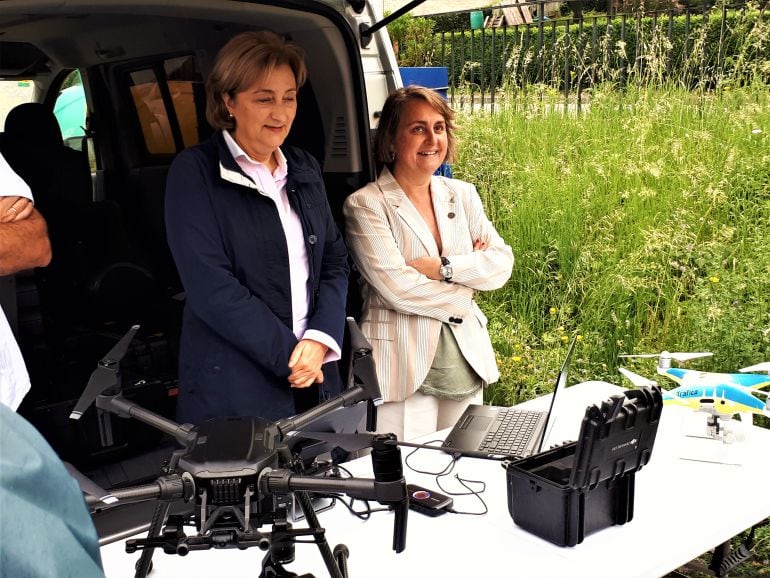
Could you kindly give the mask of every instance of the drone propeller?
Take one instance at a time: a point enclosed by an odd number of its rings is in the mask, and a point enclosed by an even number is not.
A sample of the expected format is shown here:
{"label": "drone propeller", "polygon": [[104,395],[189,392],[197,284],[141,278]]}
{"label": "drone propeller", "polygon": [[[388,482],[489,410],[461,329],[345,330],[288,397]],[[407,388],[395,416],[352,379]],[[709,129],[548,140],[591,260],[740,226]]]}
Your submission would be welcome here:
{"label": "drone propeller", "polygon": [[672,352],[665,351],[655,354],[620,354],[619,357],[628,358],[655,358],[672,359],[679,362],[685,362],[694,359],[712,356],[713,352]]}
{"label": "drone propeller", "polygon": [[632,382],[632,384],[638,387],[651,387],[657,385],[656,382],[640,375],[622,367],[617,370]]}
{"label": "drone propeller", "polygon": [[340,433],[306,431],[298,431],[289,433],[288,438],[299,439],[314,439],[319,441],[328,442],[345,450],[345,451],[352,452],[371,447],[372,442],[376,434]]}
{"label": "drone propeller", "polygon": [[770,362],[761,362],[761,363],[739,369],[738,371],[743,373],[762,372],[766,372],[770,375]]}
{"label": "drone propeller", "polygon": [[114,496],[94,482],[68,462],[63,462],[67,471],[77,482],[82,491],[93,496],[105,504],[110,505],[114,504],[118,502],[118,498]]}
{"label": "drone propeller", "polygon": [[[382,435],[372,434],[316,432],[308,431],[299,431],[289,434],[296,439],[303,439],[308,438],[331,443],[338,446],[344,450],[351,452],[372,447],[375,438],[382,438]],[[472,450],[460,450],[456,448],[449,448],[439,445],[421,444],[399,440],[394,437],[381,442],[387,446],[398,446],[439,451],[451,454],[457,457],[463,456],[467,457],[491,460],[511,459],[510,455],[502,453],[498,454]]]}
{"label": "drone propeller", "polygon": [[126,354],[129,346],[140,326],[134,324],[114,347],[99,361],[97,367],[92,373],[88,383],[84,391],[70,415],[70,419],[78,420],[89,406],[93,403],[97,396],[110,388],[118,385],[118,375],[119,363]]}

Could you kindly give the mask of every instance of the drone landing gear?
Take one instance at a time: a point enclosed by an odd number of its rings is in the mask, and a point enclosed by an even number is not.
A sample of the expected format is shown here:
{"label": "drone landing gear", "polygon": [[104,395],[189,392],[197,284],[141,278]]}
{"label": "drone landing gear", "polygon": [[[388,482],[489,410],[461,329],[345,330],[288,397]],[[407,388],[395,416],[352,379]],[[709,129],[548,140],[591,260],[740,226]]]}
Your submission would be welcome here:
{"label": "drone landing gear", "polygon": [[724,427],[722,427],[719,417],[715,415],[709,415],[707,421],[707,431],[709,436],[713,438],[717,439],[721,438],[724,433]]}
{"label": "drone landing gear", "polygon": [[[325,536],[325,530],[321,527],[310,500],[305,492],[298,491],[294,493],[305,515],[308,525],[307,529],[293,529],[291,525],[284,517],[274,520],[272,532],[268,534],[253,532],[242,534],[239,539],[240,544],[239,548],[255,546],[268,550],[262,562],[259,578],[315,578],[312,574],[297,575],[283,566],[294,561],[296,538],[311,535],[321,554],[331,578],[348,578],[347,566],[348,550],[345,545],[337,545],[332,553]],[[211,547],[224,547],[224,537],[234,538],[234,534],[218,537],[186,536],[184,532],[185,516],[168,516],[169,506],[168,502],[160,502],[156,507],[147,538],[127,541],[126,550],[131,553],[142,549],[142,554],[135,567],[135,578],[146,578],[152,567],[152,555],[155,548],[161,548],[168,554],[186,554],[189,550],[207,549]]]}
{"label": "drone landing gear", "polygon": [[716,415],[709,415],[707,422],[707,433],[710,438],[721,441],[726,444],[731,444],[734,442],[744,440],[743,424],[732,420],[723,419]]}

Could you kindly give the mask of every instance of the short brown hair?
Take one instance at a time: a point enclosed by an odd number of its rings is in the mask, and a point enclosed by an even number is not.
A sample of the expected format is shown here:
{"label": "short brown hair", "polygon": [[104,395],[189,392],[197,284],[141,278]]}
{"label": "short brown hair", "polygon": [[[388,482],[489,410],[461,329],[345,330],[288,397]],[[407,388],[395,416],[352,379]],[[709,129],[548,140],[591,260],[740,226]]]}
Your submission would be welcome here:
{"label": "short brown hair", "polygon": [[420,86],[410,86],[396,90],[389,95],[383,107],[374,141],[374,151],[375,159],[378,169],[384,166],[390,167],[393,162],[392,148],[406,104],[418,100],[425,101],[444,118],[446,126],[447,142],[447,154],[444,162],[453,162],[456,158],[457,143],[453,132],[455,128],[454,119],[456,115],[443,98],[436,91]]}
{"label": "short brown hair", "polygon": [[243,32],[230,39],[219,52],[212,70],[206,82],[206,117],[210,125],[216,130],[234,129],[234,122],[225,105],[223,98],[224,93],[234,97],[236,93],[247,89],[258,80],[271,73],[277,66],[288,65],[293,72],[298,88],[304,84],[307,74],[303,50],[296,44],[286,40],[274,32],[264,30]]}

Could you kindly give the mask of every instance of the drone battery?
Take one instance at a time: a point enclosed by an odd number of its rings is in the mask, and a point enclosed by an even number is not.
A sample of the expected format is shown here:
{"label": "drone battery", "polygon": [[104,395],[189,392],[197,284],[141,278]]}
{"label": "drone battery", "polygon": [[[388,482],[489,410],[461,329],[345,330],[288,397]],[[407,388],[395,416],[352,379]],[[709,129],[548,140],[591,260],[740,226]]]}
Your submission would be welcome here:
{"label": "drone battery", "polygon": [[583,541],[586,535],[616,524],[621,525],[633,519],[635,473],[650,460],[662,408],[662,397],[658,387],[628,390],[624,396],[614,396],[600,406],[592,405],[585,412],[578,441],[507,464],[507,486],[509,511],[515,523],[526,530],[559,546],[573,546]]}

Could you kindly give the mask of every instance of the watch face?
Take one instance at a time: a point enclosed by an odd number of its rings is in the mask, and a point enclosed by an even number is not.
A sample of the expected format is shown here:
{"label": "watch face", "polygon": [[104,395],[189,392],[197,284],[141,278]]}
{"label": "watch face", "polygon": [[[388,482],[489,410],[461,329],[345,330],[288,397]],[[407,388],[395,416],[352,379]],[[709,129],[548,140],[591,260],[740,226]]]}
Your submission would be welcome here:
{"label": "watch face", "polygon": [[444,278],[445,281],[449,281],[452,277],[452,266],[449,264],[449,260],[442,256],[442,264],[438,271],[440,275]]}

